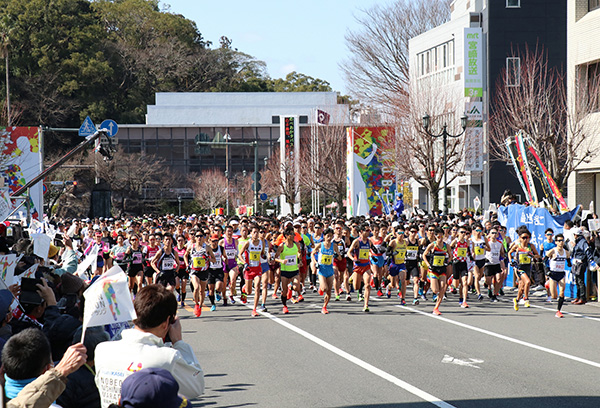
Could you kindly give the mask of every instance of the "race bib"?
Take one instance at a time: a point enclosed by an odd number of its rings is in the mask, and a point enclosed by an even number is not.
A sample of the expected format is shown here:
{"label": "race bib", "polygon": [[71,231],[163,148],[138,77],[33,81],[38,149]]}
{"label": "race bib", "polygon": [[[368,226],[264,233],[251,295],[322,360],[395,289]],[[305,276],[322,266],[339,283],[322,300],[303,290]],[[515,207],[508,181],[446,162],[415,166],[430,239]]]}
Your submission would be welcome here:
{"label": "race bib", "polygon": [[226,249],[225,252],[227,259],[235,259],[236,255],[236,250],[234,249]]}
{"label": "race bib", "polygon": [[132,263],[135,264],[141,264],[142,262],[142,254],[138,252],[137,253],[133,253],[132,258]]}
{"label": "race bib", "polygon": [[408,246],[407,249],[406,258],[410,260],[415,260],[417,257],[418,251],[418,247],[414,246]]}
{"label": "race bib", "polygon": [[162,269],[165,270],[171,270],[175,268],[175,260],[171,258],[166,258],[162,260]]}
{"label": "race bib", "polygon": [[321,258],[321,264],[324,265],[331,265],[332,263],[332,255],[322,255]]}
{"label": "race bib", "polygon": [[475,245],[474,249],[475,255],[484,255],[485,252],[484,249],[477,245]]}
{"label": "race bib", "polygon": [[250,251],[249,253],[249,257],[250,261],[260,261],[260,252],[256,251]]}
{"label": "race bib", "polygon": [[400,250],[395,254],[394,259],[394,263],[398,265],[404,263],[405,260],[406,250]]}
{"label": "race bib", "polygon": [[369,250],[367,249],[360,249],[359,252],[359,257],[357,257],[361,260],[367,260],[369,257]]}
{"label": "race bib", "polygon": [[216,269],[222,268],[222,261],[220,256],[218,257],[217,257],[215,262],[213,264],[211,261],[210,266],[211,268]]}
{"label": "race bib", "polygon": [[552,271],[559,272],[563,272],[565,269],[565,261],[564,259],[562,260],[551,260],[550,263],[550,270]]}
{"label": "race bib", "polygon": [[437,255],[433,257],[433,266],[440,267],[444,265],[445,260],[445,256]]}
{"label": "race bib", "polygon": [[193,267],[196,268],[203,268],[206,266],[206,262],[205,258],[201,257],[194,257],[193,260]]}
{"label": "race bib", "polygon": [[123,260],[124,258],[125,253],[124,252],[120,252],[115,254],[116,255],[115,259],[118,260]]}
{"label": "race bib", "polygon": [[519,264],[525,265],[526,264],[530,264],[531,262],[530,256],[528,254],[524,253],[520,253],[519,256]]}
{"label": "race bib", "polygon": [[459,247],[458,249],[457,247],[457,256],[460,257],[466,257],[467,255],[467,248],[463,247]]}
{"label": "race bib", "polygon": [[295,255],[289,255],[285,257],[286,261],[286,265],[290,266],[294,266],[297,265],[297,256]]}

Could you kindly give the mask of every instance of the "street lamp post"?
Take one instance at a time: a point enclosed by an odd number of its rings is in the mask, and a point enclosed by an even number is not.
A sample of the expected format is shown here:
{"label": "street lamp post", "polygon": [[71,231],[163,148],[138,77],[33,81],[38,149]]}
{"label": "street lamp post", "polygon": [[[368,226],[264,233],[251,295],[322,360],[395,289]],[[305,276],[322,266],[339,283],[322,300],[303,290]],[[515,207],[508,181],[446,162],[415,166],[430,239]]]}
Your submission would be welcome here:
{"label": "street lamp post", "polygon": [[461,122],[462,130],[458,135],[452,135],[447,132],[447,124],[443,124],[442,133],[438,134],[434,134],[429,131],[430,121],[430,117],[427,113],[423,118],[423,127],[427,135],[431,137],[436,138],[442,137],[443,143],[443,152],[444,174],[444,190],[443,199],[444,203],[443,205],[445,214],[448,214],[447,193],[447,189],[448,185],[447,180],[447,137],[456,138],[465,133],[467,125],[467,116],[464,114],[461,118]]}
{"label": "street lamp post", "polygon": [[182,213],[182,197],[180,196],[177,197],[178,201],[179,213],[179,217],[181,217]]}

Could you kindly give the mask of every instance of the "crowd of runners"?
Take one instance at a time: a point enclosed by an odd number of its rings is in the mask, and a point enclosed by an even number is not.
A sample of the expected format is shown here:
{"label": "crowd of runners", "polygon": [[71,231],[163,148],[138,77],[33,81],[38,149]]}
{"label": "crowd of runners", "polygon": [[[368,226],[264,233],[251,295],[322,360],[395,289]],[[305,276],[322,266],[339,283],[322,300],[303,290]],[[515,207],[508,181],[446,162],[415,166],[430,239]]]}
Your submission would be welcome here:
{"label": "crowd of runners", "polygon": [[[483,222],[466,212],[455,216],[368,219],[364,217],[350,219],[303,216],[292,218],[198,216],[139,218],[127,220],[89,219],[57,223],[65,245],[81,249],[81,258],[97,247],[99,256],[91,276],[98,276],[117,263],[128,276],[130,289],[134,297],[139,288],[156,282],[175,292],[181,307],[191,300],[195,317],[201,317],[203,305],[214,312],[220,307],[242,302],[253,302],[252,317],[271,308],[280,308],[284,314],[290,313],[290,306],[303,302],[306,291],[318,293],[323,299],[321,312],[327,315],[329,302],[360,302],[365,313],[369,311],[371,297],[394,298],[402,305],[433,305],[432,313],[440,316],[442,301],[457,301],[463,309],[475,302],[496,302],[503,296],[505,283],[518,288],[511,304],[517,312],[520,306],[530,307],[529,298],[532,285],[547,292],[547,301],[557,301],[556,317],[562,317],[561,309],[564,303],[565,267],[571,265],[572,252],[579,237],[587,242],[585,228],[571,228],[567,245],[563,234],[554,235],[552,230],[546,231],[546,242],[538,248],[530,243],[531,234],[526,227],[519,228],[517,242],[511,242],[504,227],[493,217]],[[591,242],[574,261],[595,267]],[[509,264],[515,269],[515,282],[506,282]],[[585,294],[578,294],[574,304],[585,304]]]}

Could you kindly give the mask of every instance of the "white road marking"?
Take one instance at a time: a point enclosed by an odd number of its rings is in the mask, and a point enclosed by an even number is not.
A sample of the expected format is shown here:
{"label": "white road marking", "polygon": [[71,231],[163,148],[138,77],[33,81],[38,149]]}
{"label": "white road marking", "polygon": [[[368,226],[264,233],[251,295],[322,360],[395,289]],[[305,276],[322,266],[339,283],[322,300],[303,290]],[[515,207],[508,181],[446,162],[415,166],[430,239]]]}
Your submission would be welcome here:
{"label": "white road marking", "polygon": [[475,368],[480,369],[480,367],[475,365],[475,364],[479,364],[484,362],[484,360],[470,358],[467,360],[463,360],[449,356],[450,355],[445,355],[441,362],[443,363],[450,364],[454,364],[458,365],[471,367]]}
{"label": "white road marking", "polygon": [[456,321],[419,310],[406,306],[397,305],[397,307],[411,311],[432,318],[436,319],[461,327],[482,333],[494,337],[541,351],[575,361],[595,367],[600,369],[600,363],[585,359],[541,346],[504,335]]}
{"label": "white road marking", "polygon": [[[396,385],[421,399],[441,408],[456,408],[456,407],[396,377],[358,358],[317,337],[267,312],[258,312],[262,315],[315,343],[341,357],[378,376]],[[251,310],[253,306],[246,304]]]}
{"label": "white road marking", "polygon": [[[597,318],[577,313],[569,312],[563,310],[560,311],[565,315],[570,315],[575,317],[579,317],[587,319],[596,321],[600,321],[600,318]],[[533,308],[536,308],[551,311],[555,313],[557,309],[554,309],[542,306],[536,305],[531,304],[530,306]]]}

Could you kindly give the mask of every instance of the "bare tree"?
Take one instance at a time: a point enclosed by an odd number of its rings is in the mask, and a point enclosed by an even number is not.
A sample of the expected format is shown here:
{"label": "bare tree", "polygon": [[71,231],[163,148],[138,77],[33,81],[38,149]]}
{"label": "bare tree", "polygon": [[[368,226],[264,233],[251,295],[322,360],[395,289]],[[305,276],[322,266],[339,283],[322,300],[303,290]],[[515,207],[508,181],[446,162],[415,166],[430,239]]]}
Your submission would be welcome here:
{"label": "bare tree", "polygon": [[199,177],[193,177],[191,180],[195,194],[195,199],[202,208],[211,211],[218,207],[225,204],[227,197],[227,179],[221,170],[214,168],[213,169],[205,170],[200,173]]}
{"label": "bare tree", "polygon": [[356,18],[361,28],[358,32],[347,32],[346,41],[351,57],[340,65],[346,76],[352,95],[368,106],[376,106],[397,111],[400,106],[405,113],[408,107],[409,77],[409,39],[427,31],[448,21],[450,17],[450,0],[398,0],[388,5],[375,5]]}
{"label": "bare tree", "polygon": [[449,134],[457,134],[461,133],[460,121],[463,111],[456,108],[463,105],[459,89],[446,86],[438,86],[430,81],[420,82],[416,80],[410,91],[410,113],[404,117],[397,115],[393,116],[400,119],[396,122],[397,132],[396,158],[397,178],[412,178],[428,190],[434,210],[439,210],[439,193],[443,187],[444,170],[448,171],[448,185],[457,177],[464,173],[464,138],[447,138],[446,154],[447,160],[444,166],[443,153],[443,141],[441,137],[433,138],[424,131],[422,118],[427,113],[431,119],[430,131],[434,134],[440,134],[443,126],[447,126]]}
{"label": "bare tree", "polygon": [[576,73],[570,99],[567,94],[566,76],[560,69],[549,67],[546,51],[542,48],[530,49],[526,47],[523,51],[519,50],[513,54],[520,57],[520,66],[513,69],[504,69],[496,84],[496,95],[493,114],[490,119],[490,151],[497,160],[510,161],[504,142],[506,138],[522,130],[529,136],[529,140],[560,189],[564,190],[569,176],[579,165],[589,162],[597,156],[600,145],[595,136],[600,129],[597,122],[587,120],[590,114],[599,111],[600,93],[600,83],[597,77],[588,79],[588,69]]}
{"label": "bare tree", "polygon": [[[295,158],[291,157],[286,160],[285,163],[281,163],[279,149],[275,149],[267,165],[261,174],[262,176],[261,183],[264,187],[264,191],[271,196],[284,196],[286,202],[290,207],[291,213],[294,214],[294,204],[297,196],[301,190],[301,184],[295,181],[300,178],[301,170],[296,169],[306,168],[307,162],[303,162],[301,158],[306,157],[306,153],[301,153],[299,158]],[[301,150],[308,148],[305,145],[301,145]]]}

